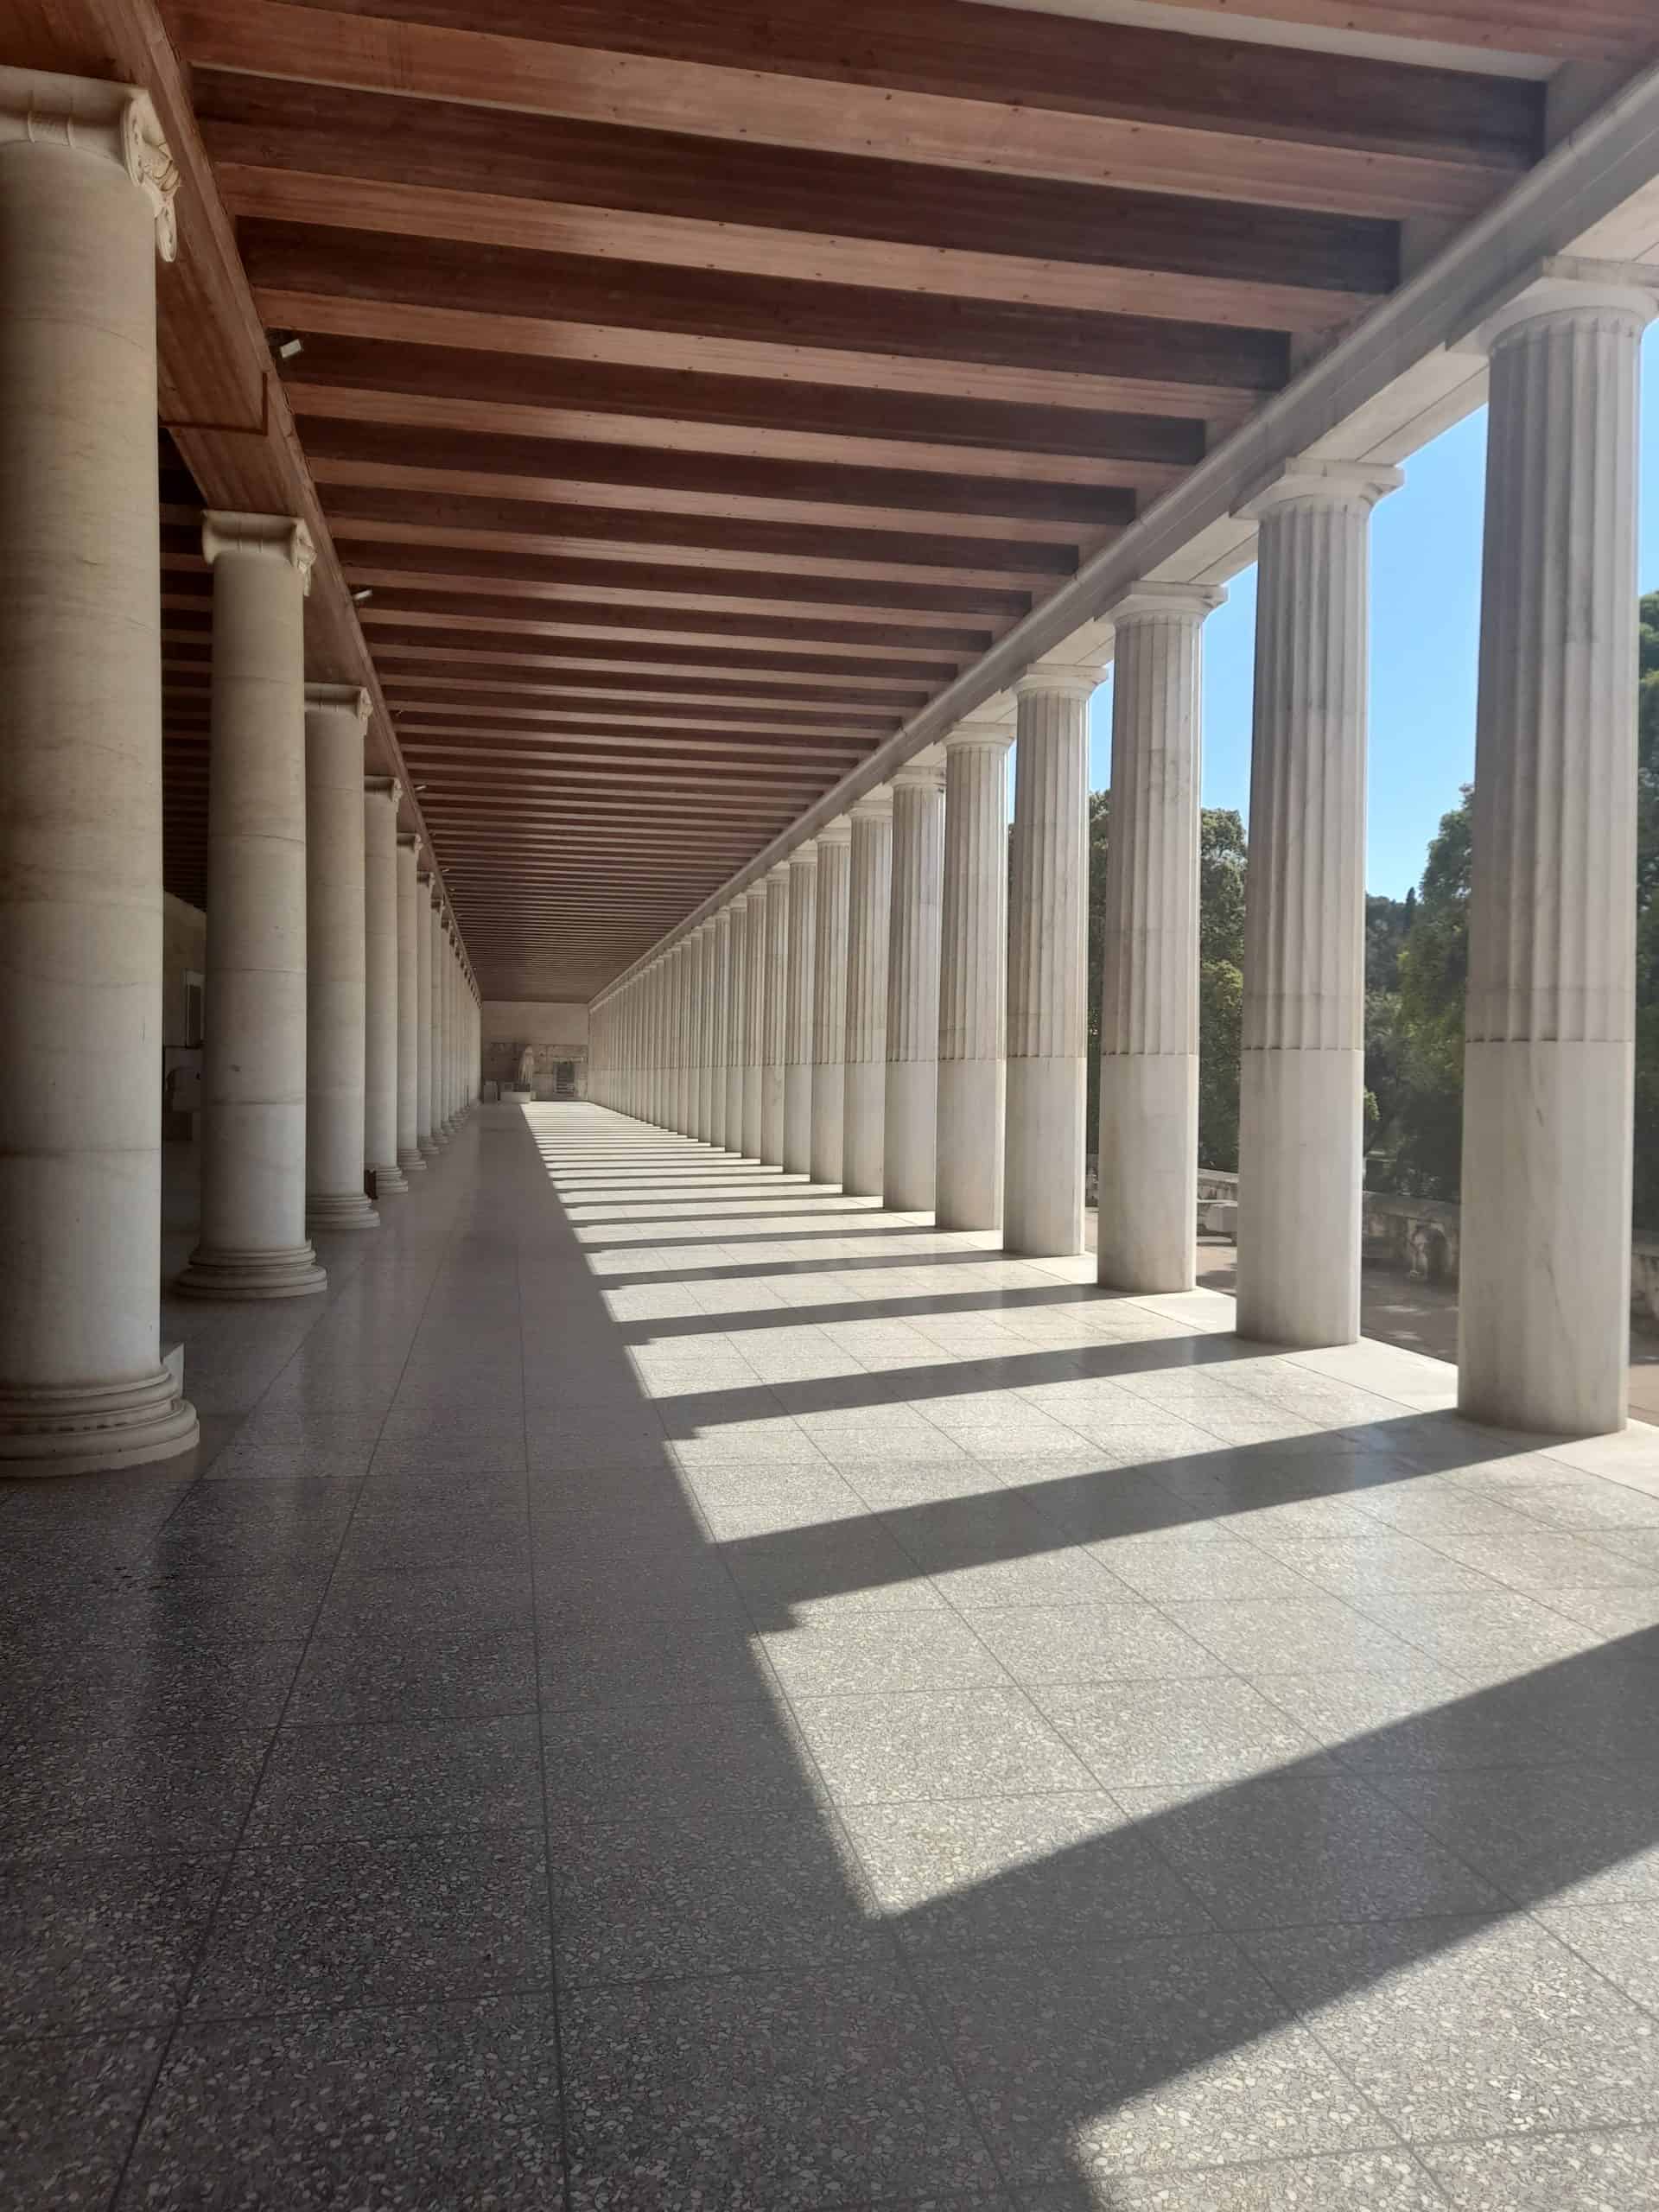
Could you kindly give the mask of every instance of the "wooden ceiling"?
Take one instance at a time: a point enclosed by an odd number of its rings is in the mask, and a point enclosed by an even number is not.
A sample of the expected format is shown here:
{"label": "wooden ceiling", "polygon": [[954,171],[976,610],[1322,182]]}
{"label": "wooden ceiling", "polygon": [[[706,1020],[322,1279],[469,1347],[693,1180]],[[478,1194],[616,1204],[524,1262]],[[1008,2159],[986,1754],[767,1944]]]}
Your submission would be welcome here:
{"label": "wooden ceiling", "polygon": [[[1633,67],[1656,39],[1651,1],[1249,0],[1250,36],[1230,37],[1226,0],[1178,0],[1157,9],[1071,0],[1072,12],[917,0],[170,0],[164,10],[260,316],[277,343],[301,342],[278,365],[333,537],[485,993],[494,997],[589,997],[899,726],[1399,280],[1403,252],[1451,233],[1508,188],[1543,149],[1547,85],[1508,57]],[[188,485],[166,453],[170,847],[181,885],[200,858],[207,629]],[[1446,67],[1434,39],[1503,57],[1491,67]],[[1307,50],[1334,33],[1369,51]]]}

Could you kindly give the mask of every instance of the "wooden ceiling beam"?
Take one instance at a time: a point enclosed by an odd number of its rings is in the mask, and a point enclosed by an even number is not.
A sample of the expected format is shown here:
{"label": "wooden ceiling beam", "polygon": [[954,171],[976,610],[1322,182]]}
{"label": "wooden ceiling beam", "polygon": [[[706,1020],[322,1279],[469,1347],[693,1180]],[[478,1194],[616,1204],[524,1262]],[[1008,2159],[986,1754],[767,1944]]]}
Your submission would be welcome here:
{"label": "wooden ceiling beam", "polygon": [[[1556,0],[1249,0],[1248,13],[1262,21],[1503,53],[1531,55],[1558,60],[1618,61],[1638,59],[1652,52],[1658,38],[1649,0],[1584,0],[1566,10]],[[1193,10],[1195,30],[1208,30],[1219,0],[1166,0],[1166,3]]]}
{"label": "wooden ceiling beam", "polygon": [[[573,716],[568,724],[491,724],[486,721],[448,721],[419,715],[400,718],[400,728],[414,746],[436,739],[499,744],[517,736],[536,749],[545,751],[551,742],[601,743],[617,749],[649,751],[658,754],[671,741],[674,750],[687,756],[707,752],[724,754],[748,742],[744,733],[705,734],[692,730],[645,730],[635,725],[605,728]],[[753,759],[852,763],[863,757],[868,747],[795,733],[784,741],[754,734],[751,749]]]}
{"label": "wooden ceiling beam", "polygon": [[1398,280],[1395,226],[1313,210],[1286,210],[926,166],[901,159],[852,157],[569,121],[552,133],[540,118],[433,100],[423,102],[419,182],[410,176],[408,104],[400,98],[198,70],[198,111],[227,202],[238,216],[560,252],[631,263],[863,286],[928,295],[1313,332],[1344,323]]}
{"label": "wooden ceiling beam", "polygon": [[[903,660],[864,664],[819,656],[694,650],[682,645],[665,654],[648,652],[641,647],[612,641],[541,640],[538,652],[510,651],[510,640],[480,640],[473,632],[433,642],[433,632],[416,629],[404,633],[390,627],[376,632],[376,658],[384,671],[440,668],[457,673],[528,671],[592,688],[633,681],[636,673],[650,672],[654,684],[760,683],[810,695],[821,690],[841,696],[857,691],[900,702],[938,687],[949,664]],[[206,652],[207,641],[186,634],[173,639],[173,651]]]}
{"label": "wooden ceiling beam", "polygon": [[[424,374],[407,365],[445,354],[443,348],[406,348],[312,336],[285,365],[296,413],[402,430],[511,436],[638,449],[649,462],[664,454],[702,456],[742,469],[759,459],[838,472],[847,468],[1005,480],[1009,487],[1052,486],[1158,493],[1179,480],[1205,448],[1205,429],[1191,421],[1129,415],[1077,417],[1048,410],[1025,410],[1027,443],[1011,443],[1022,431],[1006,414],[958,402],[947,404],[937,425],[914,410],[902,418],[880,412],[883,395],[847,394],[848,427],[834,428],[838,394],[798,388],[802,418],[791,421],[772,387],[752,384],[747,414],[738,407],[734,378],[639,379],[628,372],[599,389],[584,387],[582,405],[561,404],[543,380],[544,362],[524,363],[519,397],[512,397],[490,356],[454,352],[448,359],[479,365],[487,391],[471,393],[464,366],[452,378]],[[302,381],[296,372],[325,347],[351,353],[361,365],[361,382]],[[450,387],[429,391],[404,388],[417,380]],[[678,410],[665,404],[677,388],[685,402]]]}
{"label": "wooden ceiling beam", "polygon": [[384,623],[429,627],[453,636],[551,639],[607,644],[638,641],[646,652],[687,646],[707,649],[711,636],[750,652],[801,647],[817,656],[845,658],[854,666],[897,652],[961,663],[988,649],[996,632],[988,626],[982,629],[823,619],[813,620],[760,609],[738,620],[728,612],[599,603],[562,607],[553,601],[480,591],[461,594],[427,587],[402,576],[373,588],[372,602],[362,608],[360,617],[372,637]]}
{"label": "wooden ceiling beam", "polygon": [[453,696],[462,696],[481,702],[506,696],[591,703],[612,712],[664,699],[700,703],[709,709],[761,710],[778,716],[798,712],[824,721],[854,711],[870,714],[889,727],[927,702],[929,690],[842,693],[830,685],[787,691],[764,682],[746,683],[660,676],[650,671],[610,672],[607,676],[571,677],[561,670],[551,677],[487,664],[471,670],[447,663],[442,671],[423,666],[408,669],[389,661],[381,672],[389,697],[446,705]]}
{"label": "wooden ceiling beam", "polygon": [[423,0],[346,0],[332,9],[274,0],[174,0],[172,16],[192,62],[245,74],[626,127],[880,159],[901,144],[912,162],[1368,215],[1470,215],[1491,201],[1536,149],[1541,108],[1526,86],[1365,61],[1335,69],[1327,57],[960,3],[805,8],[621,6],[493,6],[491,31],[478,31],[476,9]]}
{"label": "wooden ceiling beam", "polygon": [[640,447],[434,429],[414,435],[401,424],[339,420],[306,409],[308,386],[295,391],[309,463],[317,481],[485,493],[491,496],[754,521],[825,523],[831,526],[969,531],[986,536],[1023,535],[1067,542],[1087,531],[1134,520],[1139,502],[1131,488],[975,477],[965,464],[958,474],[779,461],[761,454],[744,459]]}

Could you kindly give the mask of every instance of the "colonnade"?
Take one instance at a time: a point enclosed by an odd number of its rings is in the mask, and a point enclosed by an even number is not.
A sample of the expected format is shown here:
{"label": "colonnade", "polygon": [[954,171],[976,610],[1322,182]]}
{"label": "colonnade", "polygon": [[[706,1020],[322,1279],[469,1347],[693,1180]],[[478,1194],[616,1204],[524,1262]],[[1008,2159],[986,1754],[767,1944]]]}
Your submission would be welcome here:
{"label": "colonnade", "polygon": [[[1633,1078],[1637,365],[1654,300],[1623,271],[1548,270],[1467,341],[1491,356],[1491,403],[1465,1058],[1459,1403],[1470,1415],[1528,1431],[1603,1433],[1625,1419]],[[594,1001],[589,1091],[620,1110],[959,1230],[999,1230],[1009,1254],[1058,1257],[1084,1250],[1088,706],[1102,671],[1056,653],[1015,682],[1015,728],[995,714],[965,720]],[[1249,1338],[1306,1349],[1358,1337],[1363,1127],[1364,853],[1370,515],[1402,478],[1395,468],[1312,455],[1277,467],[1237,510],[1257,526],[1258,593],[1243,1035],[1236,1325]],[[1142,1294],[1187,1291],[1196,1279],[1200,639],[1221,590],[1149,575],[1109,608],[1116,670],[1101,1039],[1098,1281]],[[703,965],[686,948],[710,931],[728,954]],[[705,1070],[722,1120],[696,1107]],[[1011,850],[1007,753],[1016,743]]]}
{"label": "colonnade", "polygon": [[[162,661],[155,260],[173,255],[175,174],[148,95],[127,86],[0,69],[0,256],[8,289],[0,334],[0,1472],[65,1473],[143,1465],[189,1451],[198,1433],[177,1359],[160,1345],[162,938]],[[326,1287],[309,1232],[377,1226],[378,1199],[407,1186],[470,1109],[479,1066],[480,1000],[453,916],[413,837],[397,835],[397,784],[365,772],[365,692],[306,680],[303,613],[315,551],[304,524],[291,516],[213,512],[204,518],[201,551],[212,572],[213,635],[200,1237],[179,1288],[196,1297],[243,1300],[314,1294]]]}

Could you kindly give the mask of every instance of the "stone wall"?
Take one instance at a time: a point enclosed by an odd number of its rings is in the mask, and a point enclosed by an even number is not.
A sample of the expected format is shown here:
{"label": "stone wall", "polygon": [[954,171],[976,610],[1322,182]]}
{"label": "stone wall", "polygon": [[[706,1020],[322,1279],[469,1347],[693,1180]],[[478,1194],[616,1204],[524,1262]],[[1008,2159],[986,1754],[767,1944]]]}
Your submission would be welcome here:
{"label": "stone wall", "polygon": [[482,1008],[482,1078],[486,1084],[509,1087],[516,1082],[523,1053],[528,1047],[533,1054],[535,1094],[538,1099],[586,1096],[588,1084],[588,1012],[584,1003],[553,1001],[503,1001],[486,1000]]}

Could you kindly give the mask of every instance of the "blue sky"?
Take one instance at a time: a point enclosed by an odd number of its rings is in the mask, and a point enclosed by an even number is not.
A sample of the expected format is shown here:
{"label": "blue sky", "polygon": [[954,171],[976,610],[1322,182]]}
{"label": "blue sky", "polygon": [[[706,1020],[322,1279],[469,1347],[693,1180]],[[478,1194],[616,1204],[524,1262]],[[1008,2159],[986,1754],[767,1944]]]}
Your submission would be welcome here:
{"label": "blue sky", "polygon": [[[1370,745],[1367,884],[1370,891],[1400,896],[1420,878],[1429,838],[1472,772],[1485,419],[1484,410],[1422,450],[1408,466],[1406,486],[1379,505],[1373,524]],[[1228,601],[1205,624],[1204,803],[1248,810],[1255,571],[1235,578]],[[1650,332],[1643,351],[1641,588],[1659,588],[1659,338]],[[1098,694],[1092,713],[1091,787],[1109,783],[1109,688]]]}

